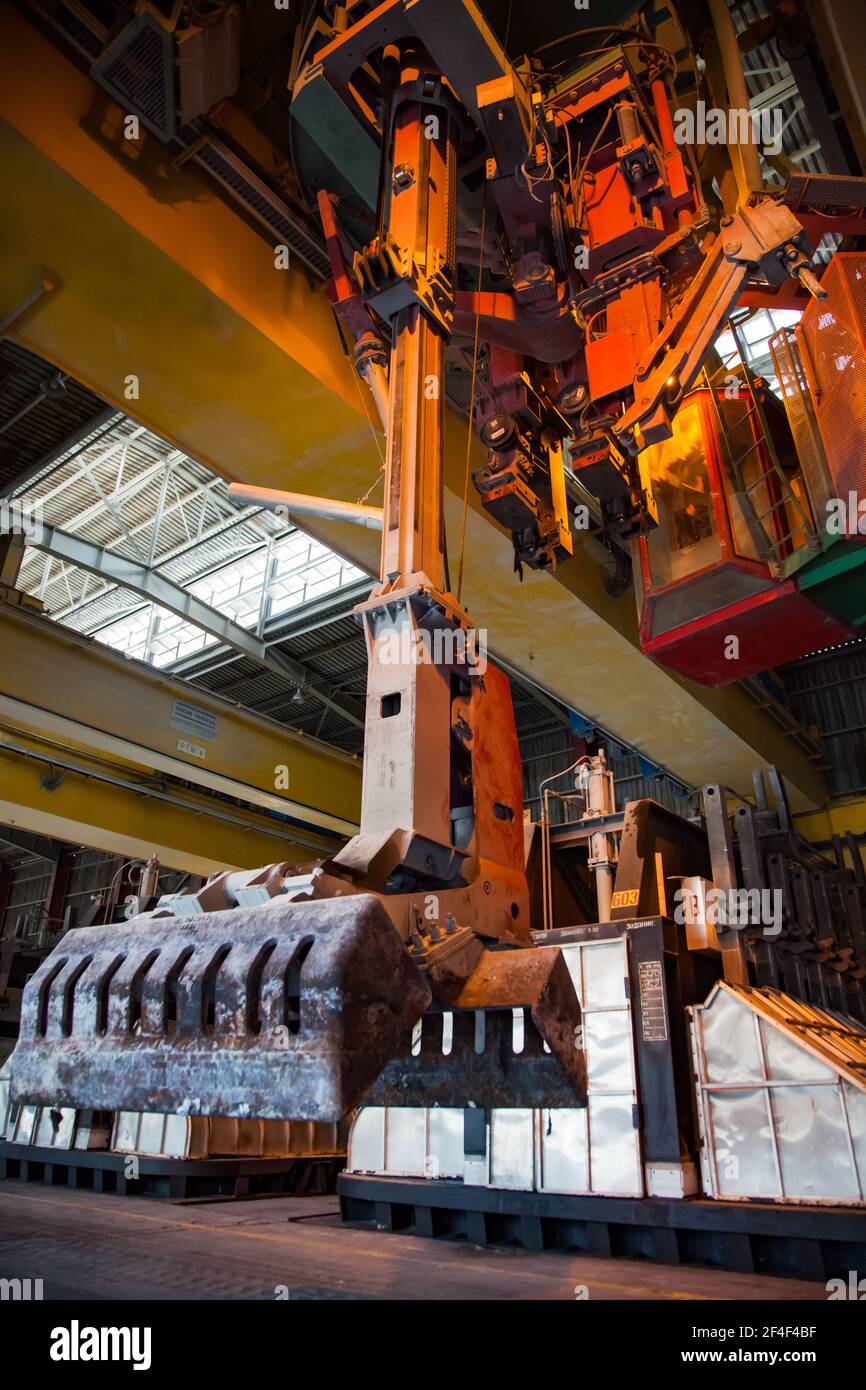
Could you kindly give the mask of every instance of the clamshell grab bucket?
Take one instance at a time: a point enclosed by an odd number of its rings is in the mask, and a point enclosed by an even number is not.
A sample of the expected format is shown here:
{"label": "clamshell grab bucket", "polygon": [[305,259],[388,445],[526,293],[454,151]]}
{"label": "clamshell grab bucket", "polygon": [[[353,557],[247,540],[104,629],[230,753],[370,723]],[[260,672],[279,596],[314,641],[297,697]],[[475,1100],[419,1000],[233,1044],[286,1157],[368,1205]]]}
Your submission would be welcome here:
{"label": "clamshell grab bucket", "polygon": [[141,918],[131,923],[69,931],[27,984],[23,999],[20,1037],[12,1058],[11,1099],[59,1107],[326,1121],[336,1121],[357,1105],[426,1009],[431,992],[378,899],[367,894],[304,902],[280,901],[181,918]]}

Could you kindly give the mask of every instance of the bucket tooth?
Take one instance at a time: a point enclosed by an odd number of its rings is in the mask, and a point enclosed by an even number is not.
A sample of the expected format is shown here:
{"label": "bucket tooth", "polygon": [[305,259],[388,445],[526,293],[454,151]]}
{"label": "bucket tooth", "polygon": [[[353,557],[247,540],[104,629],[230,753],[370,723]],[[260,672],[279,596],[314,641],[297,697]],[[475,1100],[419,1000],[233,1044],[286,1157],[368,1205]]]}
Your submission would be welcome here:
{"label": "bucket tooth", "polygon": [[457,1008],[500,1009],[504,1006],[528,1008],[535,1031],[527,1028],[527,1042],[521,1055],[530,1056],[534,1038],[543,1039],[581,1104],[585,1103],[586,1083],[585,1055],[581,1042],[581,1009],[563,951],[557,948],[539,947],[521,950],[488,951],[484,953],[455,1001]]}
{"label": "bucket tooth", "polygon": [[[577,1108],[587,1104],[585,1053],[581,1041],[581,1010],[565,957],[557,947],[485,951],[460,990],[449,999],[437,1001],[446,1012],[453,1009],[450,1045],[446,1052],[443,1015],[430,1012],[423,1020],[420,1040],[405,1039],[400,1054],[389,1063],[367,1097],[367,1105],[532,1108],[540,1103],[549,1108]],[[515,1050],[515,1009],[524,1011],[521,1050]]]}
{"label": "bucket tooth", "polygon": [[22,1006],[21,1034],[11,1062],[12,1100],[53,1106],[334,1122],[356,1106],[427,1007],[431,993],[378,899],[367,894],[299,903],[274,899],[269,904],[174,919],[150,918],[129,924],[77,929],[67,934],[26,985]]}

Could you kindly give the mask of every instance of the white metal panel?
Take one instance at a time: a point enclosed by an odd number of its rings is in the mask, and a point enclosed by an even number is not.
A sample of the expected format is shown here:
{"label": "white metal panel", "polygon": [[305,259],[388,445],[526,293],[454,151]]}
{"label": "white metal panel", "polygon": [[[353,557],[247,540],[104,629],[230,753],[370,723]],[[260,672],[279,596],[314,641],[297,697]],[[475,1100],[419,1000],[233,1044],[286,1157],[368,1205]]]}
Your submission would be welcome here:
{"label": "white metal panel", "polygon": [[67,1107],[56,1109],[48,1107],[40,1107],[37,1113],[36,1125],[32,1141],[36,1146],[60,1149],[72,1149],[74,1141],[77,1113],[75,1109]]}
{"label": "white metal panel", "polygon": [[204,1117],[190,1117],[152,1112],[121,1112],[115,1114],[110,1148],[115,1152],[140,1154],[179,1159],[201,1157],[208,1153],[208,1120]]}
{"label": "white metal panel", "polygon": [[11,1106],[6,1138],[12,1142],[26,1144],[33,1143],[39,1108],[33,1105],[20,1104]]}
{"label": "white metal panel", "polygon": [[583,990],[580,1000],[582,1008],[587,1010],[608,1009],[622,1009],[628,1006],[626,990],[627,967],[625,955],[625,942],[622,938],[613,942],[585,943],[577,947],[582,956]]}
{"label": "white metal panel", "polygon": [[527,1109],[498,1109],[491,1112],[489,1132],[490,1164],[489,1186],[493,1187],[532,1191],[534,1171],[534,1111]]}
{"label": "white metal panel", "polygon": [[767,1106],[767,1096],[763,1088],[709,1092],[709,1118],[716,1182],[715,1195],[730,1198],[778,1198],[783,1195]]}
{"label": "white metal panel", "polygon": [[726,1083],[735,1075],[739,1083],[762,1080],[763,1072],[754,1023],[754,1017],[750,1010],[730,994],[718,994],[714,1007],[702,1015],[702,1028],[707,1070],[706,1078],[709,1083]]}
{"label": "white metal panel", "polygon": [[590,1137],[590,1189],[593,1193],[615,1195],[641,1195],[643,1191],[643,1179],[638,1130],[634,1122],[634,1111],[631,1103],[622,1095],[590,1095],[588,1108]]}
{"label": "white metal panel", "polygon": [[866,1094],[846,1081],[842,1082],[842,1099],[848,1119],[852,1142],[852,1155],[861,1191],[866,1196]]}
{"label": "white metal panel", "polygon": [[385,1134],[385,1165],[389,1173],[406,1176],[423,1176],[425,1172],[426,1156],[426,1111],[421,1108],[388,1107],[387,1111]]}
{"label": "white metal panel", "polygon": [[348,1149],[347,1171],[361,1173],[385,1172],[385,1121],[386,1111],[384,1107],[363,1107],[356,1116],[350,1130]]}
{"label": "white metal panel", "polygon": [[5,1136],[10,1142],[41,1147],[61,1149],[71,1149],[74,1144],[76,1121],[76,1110],[66,1107],[55,1109],[31,1105],[18,1105],[9,1103]]}
{"label": "white metal panel", "polygon": [[464,1172],[464,1122],[462,1109],[444,1108],[434,1108],[427,1111],[427,1151],[425,1163],[425,1175],[431,1178],[461,1177]]}
{"label": "white metal panel", "polygon": [[[165,1158],[197,1158],[202,1150],[200,1131],[207,1126],[207,1119],[203,1123],[196,1123],[196,1117],[183,1115],[142,1115],[142,1151],[148,1154],[159,1154]],[[193,1143],[193,1132],[196,1130],[200,1132],[195,1135],[199,1143]]]}
{"label": "white metal panel", "polygon": [[542,1109],[539,1114],[538,1161],[537,1186],[540,1191],[583,1193],[590,1190],[588,1129],[588,1109]]}
{"label": "white metal panel", "polygon": [[641,1196],[645,1190],[638,1129],[635,1124],[636,1087],[633,1030],[626,982],[628,971],[625,940],[588,942],[563,948],[581,1005],[588,1085],[588,1106],[581,1110],[538,1110],[536,1184],[541,1191]]}
{"label": "white metal panel", "polygon": [[784,1191],[801,1199],[856,1200],[861,1196],[852,1155],[840,1087],[836,1085],[789,1085],[773,1088],[770,1092]]}
{"label": "white metal panel", "polygon": [[139,1112],[120,1111],[115,1113],[111,1142],[111,1148],[118,1152],[136,1152],[138,1140],[140,1116]]}
{"label": "white metal panel", "polygon": [[587,1065],[588,1088],[591,1093],[632,1093],[634,1089],[633,1043],[628,1009],[583,1014],[583,1023]]}
{"label": "white metal panel", "polygon": [[768,1077],[777,1081],[833,1081],[836,1075],[832,1069],[781,1033],[764,1018],[759,1023]]}
{"label": "white metal panel", "polygon": [[464,1175],[463,1110],[444,1108],[433,1109],[385,1107],[364,1107],[354,1119],[349,1136],[347,1171],[435,1178],[456,1178]]}
{"label": "white metal panel", "polygon": [[0,1138],[7,1138],[6,1131],[11,1112],[14,1108],[10,1099],[10,1075],[11,1069],[8,1057],[0,1067]]}
{"label": "white metal panel", "polygon": [[856,1068],[865,1043],[860,1025],[772,990],[717,984],[704,1005],[690,1009],[697,1105],[703,1146],[702,1167],[707,1194],[730,1199],[765,1199],[862,1204],[866,1199],[866,1097]]}

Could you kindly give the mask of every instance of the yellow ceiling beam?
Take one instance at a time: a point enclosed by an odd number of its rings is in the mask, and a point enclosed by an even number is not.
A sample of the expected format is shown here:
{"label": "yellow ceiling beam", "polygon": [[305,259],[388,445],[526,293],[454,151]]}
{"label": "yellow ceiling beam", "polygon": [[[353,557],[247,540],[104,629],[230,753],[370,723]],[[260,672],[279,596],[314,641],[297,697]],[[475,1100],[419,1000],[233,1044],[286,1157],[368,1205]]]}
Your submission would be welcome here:
{"label": "yellow ceiling beam", "polygon": [[138,662],[131,661],[106,647],[16,606],[0,604],[0,650],[9,656],[0,666],[0,730],[21,730],[140,771],[181,778],[208,791],[236,798],[260,810],[301,821],[308,845],[334,848],[334,837],[348,837],[357,827],[360,803],[360,760],[258,716]]}
{"label": "yellow ceiling beam", "polygon": [[[0,158],[5,172],[0,194],[6,244],[0,264],[0,314],[23,302],[44,275],[57,285],[14,325],[17,338],[216,471],[232,479],[354,500],[367,491],[380,467],[379,447],[359,388],[342,350],[324,290],[311,287],[301,271],[276,269],[272,250],[191,166],[173,170],[166,149],[151,138],[136,146],[122,138],[122,111],[12,9],[0,13]],[[822,805],[827,792],[821,772],[738,687],[710,692],[656,668],[639,654],[633,601],[606,595],[597,561],[583,548],[553,576],[529,574],[523,586],[515,583],[509,540],[492,525],[470,486],[463,599],[505,661],[687,782],[720,781],[747,791],[755,764],[773,760],[785,774],[796,809]],[[466,423],[449,412],[446,435],[446,516],[451,537],[460,535],[466,452]],[[342,523],[320,523],[309,529],[369,571],[377,570],[377,537]],[[131,402],[123,395],[128,376],[139,378],[139,397]]]}
{"label": "yellow ceiling beam", "polygon": [[83,754],[0,728],[0,824],[141,861],[156,853],[165,867],[206,877],[226,869],[251,868],[270,862],[309,862],[314,856],[291,839],[291,826],[283,831],[276,821],[186,789],[171,790],[140,779],[137,786],[129,772]]}

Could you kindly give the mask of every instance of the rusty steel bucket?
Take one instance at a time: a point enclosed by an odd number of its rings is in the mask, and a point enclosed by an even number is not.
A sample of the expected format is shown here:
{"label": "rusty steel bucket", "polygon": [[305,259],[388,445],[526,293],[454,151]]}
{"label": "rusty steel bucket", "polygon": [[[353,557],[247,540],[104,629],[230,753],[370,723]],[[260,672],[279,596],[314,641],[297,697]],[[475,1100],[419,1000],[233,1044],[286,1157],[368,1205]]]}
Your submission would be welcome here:
{"label": "rusty steel bucket", "polygon": [[431,988],[406,952],[396,930],[376,896],[364,894],[305,902],[280,902],[171,919],[142,917],[134,923],[75,929],[67,933],[29,981],[24,992],[20,1037],[11,1060],[12,1100],[54,1106],[335,1122],[356,1106],[428,1007]]}

